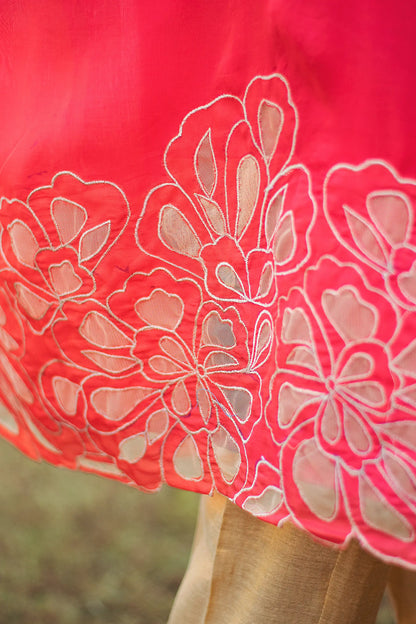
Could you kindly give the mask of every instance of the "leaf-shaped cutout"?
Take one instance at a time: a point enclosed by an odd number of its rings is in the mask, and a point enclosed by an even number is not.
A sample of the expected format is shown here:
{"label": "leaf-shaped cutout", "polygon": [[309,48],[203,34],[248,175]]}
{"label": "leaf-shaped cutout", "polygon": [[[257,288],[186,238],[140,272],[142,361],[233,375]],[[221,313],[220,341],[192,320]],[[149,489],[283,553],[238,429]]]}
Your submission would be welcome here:
{"label": "leaf-shaped cutout", "polygon": [[82,285],[82,279],[76,273],[72,264],[67,260],[65,260],[59,264],[54,264],[49,267],[49,274],[52,287],[58,296],[65,296],[76,292]]}
{"label": "leaf-shaped cutout", "polygon": [[79,245],[79,252],[80,262],[84,262],[95,256],[104,246],[109,238],[111,227],[110,221],[105,222],[83,233]]}
{"label": "leaf-shaped cutout", "polygon": [[373,358],[369,354],[361,352],[357,352],[352,354],[345,364],[339,376],[339,380],[344,382],[347,380],[362,379],[369,376],[373,371],[375,367],[375,363]]}
{"label": "leaf-shaped cutout", "polygon": [[14,285],[16,293],[16,298],[19,304],[28,315],[35,320],[41,320],[45,315],[51,306],[51,303],[34,293],[24,285],[20,283],[15,283]]}
{"label": "leaf-shaped cutout", "polygon": [[219,368],[228,367],[238,365],[238,360],[232,356],[228,353],[221,351],[212,351],[207,357],[204,362],[204,369]]}
{"label": "leaf-shaped cutout", "polygon": [[218,265],[216,270],[217,276],[219,281],[228,288],[237,292],[244,295],[244,289],[242,285],[241,281],[233,267],[227,263],[223,263]]}
{"label": "leaf-shaped cutout", "polygon": [[159,345],[162,350],[167,355],[178,362],[182,365],[189,365],[189,360],[186,354],[183,346],[175,339],[169,336],[164,336],[159,340]]}
{"label": "leaf-shaped cutout", "polygon": [[279,224],[275,236],[273,247],[273,252],[275,260],[278,265],[283,265],[290,261],[293,257],[296,251],[297,239],[293,215],[291,210],[284,215]]}
{"label": "leaf-shaped cutout", "polygon": [[183,367],[169,358],[164,356],[158,355],[149,357],[149,365],[152,370],[158,374],[165,375],[170,375],[180,373],[184,371]]}
{"label": "leaf-shaped cutout", "polygon": [[211,139],[211,130],[209,129],[202,138],[196,150],[195,157],[195,168],[198,181],[203,191],[210,196],[214,192],[217,179],[217,170]]}
{"label": "leaf-shaped cutout", "polygon": [[367,426],[364,420],[360,418],[350,410],[348,408],[344,408],[344,427],[346,439],[352,451],[358,455],[365,455],[372,449],[372,440],[370,435],[367,430]]}
{"label": "leaf-shaped cutout", "polygon": [[37,241],[30,228],[23,222],[16,220],[11,223],[8,229],[11,242],[11,246],[15,256],[20,263],[33,268],[35,267],[35,259],[36,255],[39,250],[39,246]]}
{"label": "leaf-shaped cutout", "polygon": [[306,390],[294,386],[288,382],[284,382],[279,390],[278,413],[278,422],[280,426],[284,428],[294,423],[297,417],[303,408],[320,397],[319,393]]}
{"label": "leaf-shaped cutout", "polygon": [[348,393],[360,401],[365,403],[372,408],[377,407],[381,407],[385,405],[387,399],[385,390],[383,385],[376,381],[371,381],[367,379],[359,382],[353,382],[345,383],[341,386],[348,391]]}
{"label": "leaf-shaped cutout", "polygon": [[168,428],[169,422],[169,418],[168,411],[163,408],[156,411],[151,414],[147,421],[146,428],[147,437],[150,445],[152,444],[162,437],[166,432]]}
{"label": "leaf-shaped cutout", "polygon": [[253,361],[254,364],[258,364],[261,356],[268,348],[272,340],[272,335],[273,331],[271,321],[267,318],[261,322],[259,330],[256,326],[255,341],[255,345]]}
{"label": "leaf-shaped cutout", "polygon": [[224,215],[218,204],[214,200],[198,195],[197,196],[198,200],[203,209],[209,224],[216,234],[221,235],[219,236],[226,234],[226,224],[225,220]]}
{"label": "leaf-shaped cutout", "polygon": [[175,386],[172,395],[172,405],[176,413],[182,416],[186,416],[190,412],[191,408],[191,401],[187,390],[186,385],[183,381],[179,381]]}
{"label": "leaf-shaped cutout", "polygon": [[247,512],[257,516],[265,516],[270,515],[276,512],[280,506],[283,498],[281,490],[274,486],[267,486],[260,495],[247,497],[242,506]]}
{"label": "leaf-shaped cutout", "polygon": [[282,326],[282,341],[286,343],[302,343],[311,347],[312,347],[312,338],[311,329],[305,312],[302,308],[298,307],[293,309],[287,307],[284,312]]}
{"label": "leaf-shaped cutout", "polygon": [[202,478],[203,474],[203,464],[196,444],[192,437],[189,434],[178,446],[173,456],[173,462],[175,470],[179,476],[187,480],[198,480]]}
{"label": "leaf-shaped cutout", "polygon": [[336,402],[332,399],[328,399],[325,404],[321,422],[321,432],[324,439],[330,444],[335,444],[339,440],[341,433],[341,421],[340,416]]}
{"label": "leaf-shaped cutout", "polygon": [[133,358],[122,356],[106,354],[102,352],[94,350],[82,350],[81,353],[104,371],[111,373],[120,373],[129,369],[138,362]]}
{"label": "leaf-shaped cutout", "polygon": [[0,411],[0,426],[6,429],[6,431],[16,436],[19,432],[19,426],[17,421],[11,413],[2,405]]}
{"label": "leaf-shaped cutout", "polygon": [[411,542],[414,538],[414,530],[410,524],[382,495],[366,477],[362,476],[359,479],[359,490],[361,511],[364,519],[370,527],[392,536],[404,542]]}
{"label": "leaf-shaped cutout", "polygon": [[208,392],[204,386],[198,381],[196,388],[196,396],[199,409],[201,415],[206,425],[207,424],[211,415],[212,404],[209,396]]}
{"label": "leaf-shaped cutout", "polygon": [[285,186],[276,193],[272,199],[267,209],[265,221],[265,227],[266,239],[269,247],[276,231],[282,214],[284,202],[286,194],[287,186]]}
{"label": "leaf-shaped cutout", "polygon": [[197,258],[201,247],[200,242],[195,232],[187,220],[177,208],[171,205],[164,205],[160,213],[159,231],[162,242],[170,249],[182,255]]}
{"label": "leaf-shaped cutout", "polygon": [[263,99],[259,106],[258,115],[258,120],[261,144],[264,153],[268,161],[272,158],[275,152],[283,125],[283,111],[276,103]]}
{"label": "leaf-shaped cutout", "polygon": [[306,369],[312,370],[315,374],[319,374],[319,365],[314,353],[311,348],[304,346],[298,346],[292,350],[287,358],[287,364],[308,368]]}
{"label": "leaf-shaped cutout", "polygon": [[388,192],[379,192],[370,194],[367,198],[367,207],[369,214],[381,233],[391,245],[396,245],[405,243],[409,226],[411,211],[409,199],[390,191]]}
{"label": "leaf-shaped cutout", "polygon": [[144,456],[146,449],[146,439],[144,433],[139,433],[123,440],[120,444],[119,449],[119,459],[123,461],[133,464],[140,460]]}
{"label": "leaf-shaped cutout", "polygon": [[18,349],[19,345],[18,344],[10,334],[2,328],[0,326],[0,342],[4,349],[8,351],[12,351]]}
{"label": "leaf-shaped cutout", "polygon": [[182,319],[184,308],[184,304],[181,298],[174,294],[165,293],[162,289],[154,289],[149,297],[137,300],[134,307],[137,315],[148,324],[152,326],[170,330],[174,330],[178,326]]}
{"label": "leaf-shaped cutout", "polygon": [[64,377],[58,376],[54,376],[52,380],[52,386],[57,401],[62,410],[67,414],[71,416],[76,415],[78,400],[79,393],[81,389],[80,385]]}
{"label": "leaf-shaped cutout", "polygon": [[208,314],[204,319],[202,327],[202,345],[209,345],[218,346],[226,348],[233,348],[236,344],[236,339],[234,334],[232,321],[228,319],[222,320],[218,312],[214,311]]}
{"label": "leaf-shaped cutout", "polygon": [[260,279],[257,293],[255,298],[260,299],[266,297],[270,291],[273,283],[274,275],[273,268],[271,263],[267,263],[264,267]]}
{"label": "leaf-shaped cutout", "polygon": [[347,206],[343,206],[350,231],[355,243],[362,254],[377,264],[385,268],[387,267],[387,255],[378,234],[373,226],[367,220]]}
{"label": "leaf-shaped cutout", "polygon": [[338,503],[336,487],[336,473],[335,464],[330,458],[320,451],[314,440],[307,440],[300,445],[296,452],[293,463],[293,477],[302,499],[313,513],[318,517],[329,522],[335,515],[338,508]]}
{"label": "leaf-shaped cutout", "polygon": [[124,388],[102,387],[98,388],[91,393],[91,403],[97,413],[101,415],[105,418],[114,421],[118,421],[124,418],[145,399],[152,393],[152,389],[144,387],[134,386]]}
{"label": "leaf-shaped cutout", "polygon": [[346,285],[336,290],[328,289],[323,292],[321,300],[323,308],[327,317],[333,326],[346,343],[353,341],[353,342],[366,340],[372,337],[377,330],[378,322],[378,315],[375,307],[363,299],[354,287]]}
{"label": "leaf-shaped cutout", "polygon": [[258,201],[260,186],[260,168],[256,159],[253,155],[249,154],[242,158],[238,166],[237,173],[237,194],[238,214],[236,226],[236,237],[240,238],[251,220]]}
{"label": "leaf-shaped cutout", "polygon": [[89,312],[85,315],[79,328],[79,332],[82,337],[94,346],[111,349],[125,347],[130,347],[132,343],[131,339],[123,332],[117,328],[115,324],[103,315],[94,310]]}
{"label": "leaf-shaped cutout", "polygon": [[31,392],[27,386],[19,375],[15,370],[11,364],[8,359],[4,354],[0,352],[0,364],[3,369],[3,373],[5,374],[13,389],[16,395],[22,400],[29,404],[33,404],[34,398]]}
{"label": "leaf-shaped cutout", "polygon": [[234,480],[241,466],[241,457],[238,445],[237,444],[232,437],[221,425],[211,436],[211,441],[215,458],[224,480],[230,483]]}
{"label": "leaf-shaped cutout", "polygon": [[84,207],[76,203],[64,198],[55,198],[51,204],[51,215],[62,244],[66,245],[76,238],[87,221],[87,213]]}
{"label": "leaf-shaped cutout", "polygon": [[252,401],[253,401],[251,393],[243,387],[236,387],[222,386],[221,388],[230,405],[234,415],[242,423],[246,422],[249,418],[251,414]]}

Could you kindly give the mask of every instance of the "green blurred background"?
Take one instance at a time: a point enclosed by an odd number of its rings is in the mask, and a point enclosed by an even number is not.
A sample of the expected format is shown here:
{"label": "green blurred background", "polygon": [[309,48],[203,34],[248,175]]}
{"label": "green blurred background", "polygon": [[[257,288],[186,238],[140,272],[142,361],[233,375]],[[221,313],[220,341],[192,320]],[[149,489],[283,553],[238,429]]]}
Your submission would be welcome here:
{"label": "green blurred background", "polygon": [[[4,441],[0,439],[0,472],[2,476],[0,494],[0,624],[162,624],[166,622],[172,601],[185,569],[191,545],[198,498],[193,494],[166,488],[156,495],[147,495],[127,486],[91,475],[67,471],[29,460]],[[377,624],[393,624],[394,620],[386,598],[381,608]]]}

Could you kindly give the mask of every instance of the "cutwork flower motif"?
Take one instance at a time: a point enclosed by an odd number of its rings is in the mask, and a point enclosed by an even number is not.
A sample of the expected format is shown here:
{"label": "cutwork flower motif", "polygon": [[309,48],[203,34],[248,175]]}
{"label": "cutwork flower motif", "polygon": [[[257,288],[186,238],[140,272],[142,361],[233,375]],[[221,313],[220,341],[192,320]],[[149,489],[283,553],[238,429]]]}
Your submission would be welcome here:
{"label": "cutwork flower motif", "polygon": [[[164,419],[166,423],[164,430],[170,441],[163,442],[164,456],[171,449],[170,461],[175,468],[175,479],[197,480],[196,466],[200,466],[205,478],[212,480],[211,471],[226,484],[234,480],[242,467],[243,448],[242,436],[252,428],[251,415],[258,419],[261,413],[260,378],[256,370],[268,355],[272,339],[272,322],[267,312],[260,316],[253,345],[248,344],[247,331],[234,307],[223,308],[216,303],[203,303],[201,288],[189,277],[177,281],[166,270],[158,269],[149,274],[134,273],[121,288],[109,297],[107,307],[93,300],[64,303],[61,317],[52,327],[55,342],[74,368],[73,375],[48,388],[47,395],[53,394],[55,410],[77,427],[89,426],[92,439],[107,453],[105,436],[121,436],[137,425],[139,438],[129,444],[143,449],[127,467],[129,474],[139,471],[141,461],[148,462],[147,452],[154,454],[157,446],[146,443],[146,413],[157,413],[152,422]],[[195,448],[195,457],[199,456],[201,437],[205,439],[206,457],[202,463],[194,462],[193,473],[180,468],[182,454],[188,455]],[[179,439],[178,448],[172,449],[171,441]],[[77,396],[84,397],[82,411]],[[123,309],[123,322],[116,317]]]}
{"label": "cutwork flower motif", "polygon": [[[284,502],[284,495],[280,472],[275,465],[275,455],[271,461],[267,461],[264,456],[265,454],[264,450],[267,445],[263,445],[263,451],[261,459],[256,464],[253,482],[241,489],[236,498],[237,504],[250,513],[258,517],[266,518],[269,523],[276,524],[289,515]],[[266,439],[266,432],[262,430],[262,440]]]}
{"label": "cutwork flower motif", "polygon": [[[284,275],[297,270],[309,256],[309,233],[314,220],[315,206],[310,191],[309,173],[303,167],[290,164],[295,144],[297,117],[286,82],[278,75],[255,79],[250,83],[242,100],[232,96],[224,96],[193,112],[185,118],[178,135],[168,146],[165,156],[165,167],[173,182],[161,185],[152,190],[146,199],[144,212],[137,225],[136,238],[138,245],[147,253],[204,281],[209,295],[220,300],[242,303],[249,302],[263,306],[271,305],[276,297],[276,275]],[[302,237],[297,236],[299,231],[305,232]]]}
{"label": "cutwork flower motif", "polygon": [[150,380],[163,386],[163,399],[167,407],[189,432],[217,427],[219,413],[236,420],[244,431],[245,425],[253,416],[257,418],[261,411],[259,394],[260,378],[256,371],[268,355],[273,336],[272,320],[266,312],[261,315],[255,329],[253,344],[249,343],[248,332],[239,311],[233,306],[223,307],[216,303],[203,301],[203,293],[195,281],[186,278],[176,281],[164,270],[154,270],[145,282],[139,273],[128,279],[122,291],[114,293],[109,299],[109,306],[113,311],[123,309],[137,331],[132,353],[142,358],[143,374]]}
{"label": "cutwork flower motif", "polygon": [[401,504],[402,514],[398,512],[397,495],[388,470],[407,472],[409,480],[412,472],[404,455],[401,462],[398,446],[393,452],[394,437],[390,422],[405,416],[395,410],[395,397],[401,386],[400,378],[393,364],[390,346],[394,341],[398,314],[385,295],[369,286],[357,267],[340,264],[329,258],[323,258],[317,267],[305,271],[304,290],[293,289],[289,296],[281,300],[278,328],[280,339],[278,366],[281,374],[275,377],[271,402],[268,407],[268,418],[282,444],[281,467],[287,504],[292,513],[309,530],[324,537],[331,523],[336,538],[341,542],[351,533],[351,520],[355,530],[381,552],[387,543],[399,542],[401,549],[413,538],[409,502]]}
{"label": "cutwork flower motif", "polygon": [[42,369],[41,386],[48,408],[58,422],[67,423],[82,435],[83,451],[77,459],[77,466],[83,469],[101,473],[117,479],[122,475],[124,480],[132,480],[144,489],[151,491],[159,488],[162,480],[160,460],[161,448],[166,433],[171,426],[169,415],[161,403],[159,394],[138,371],[116,377],[102,372],[88,371],[71,363],[64,363],[60,360],[52,360]]}
{"label": "cutwork flower motif", "polygon": [[0,394],[2,403],[7,407],[8,411],[1,410],[0,417],[0,427],[3,436],[14,441],[19,438],[20,429],[19,422],[19,413],[34,403],[33,384],[27,379],[27,375],[21,366],[20,361],[25,351],[25,339],[22,324],[13,308],[12,299],[5,288],[0,288]]}
{"label": "cutwork flower motif", "polygon": [[[277,425],[283,439],[290,429],[313,418],[319,443],[325,451],[338,457],[350,469],[360,469],[363,462],[377,457],[380,452],[380,443],[377,432],[378,426],[386,420],[392,405],[392,395],[399,383],[397,377],[391,369],[390,355],[383,345],[390,341],[394,333],[396,316],[395,311],[384,296],[369,289],[355,268],[340,265],[330,258],[322,259],[316,268],[307,270],[305,276],[305,292],[295,289],[280,302],[279,326],[280,342],[278,368],[284,370],[286,375],[276,375],[273,391],[277,399]],[[331,276],[331,288],[327,276]],[[381,316],[387,320],[381,323]]]}
{"label": "cutwork flower motif", "polygon": [[368,161],[358,167],[338,165],[329,172],[325,184],[325,211],[330,225],[339,241],[362,262],[374,269],[384,281],[384,287],[397,303],[406,309],[416,309],[416,231],[414,225],[414,215],[416,204],[416,181],[402,179],[390,166],[380,161]]}
{"label": "cutwork flower motif", "polygon": [[129,214],[128,203],[122,191],[111,182],[85,182],[71,173],[63,172],[54,177],[51,185],[39,188],[30,193],[26,204],[18,200],[2,199],[0,213],[2,253],[7,264],[13,271],[7,282],[17,302],[20,311],[35,332],[43,332],[52,322],[57,310],[64,301],[90,297],[96,288],[94,270],[125,228]]}
{"label": "cutwork flower motif", "polygon": [[240,434],[235,424],[228,421],[226,427],[219,423],[209,431],[202,429],[191,433],[166,406],[160,385],[150,383],[140,372],[116,377],[93,372],[89,374],[84,370],[69,364],[62,366],[62,362],[53,361],[42,371],[42,388],[48,399],[48,406],[60,421],[68,422],[79,431],[83,432],[89,444],[88,458],[78,458],[78,462],[83,469],[93,468],[91,458],[93,450],[104,457],[111,457],[115,463],[110,472],[116,473],[115,468],[145,490],[152,491],[159,489],[163,481],[180,488],[210,492],[214,483],[225,493],[230,486],[243,482],[246,458]]}
{"label": "cutwork flower motif", "polygon": [[[0,288],[0,397],[5,409],[0,410],[0,427],[2,436],[8,439],[26,454],[35,459],[41,458],[54,463],[72,468],[83,467],[83,462],[94,460],[95,471],[104,474],[111,472],[111,467],[115,468],[114,463],[109,457],[101,454],[96,446],[89,442],[88,436],[80,422],[77,430],[73,424],[57,419],[56,415],[47,409],[35,380],[35,372],[46,363],[42,357],[48,350],[44,338],[33,334],[25,335],[23,323],[16,311],[13,299],[6,288]],[[126,478],[114,471],[112,476],[122,480]],[[60,361],[61,371],[64,364]]]}

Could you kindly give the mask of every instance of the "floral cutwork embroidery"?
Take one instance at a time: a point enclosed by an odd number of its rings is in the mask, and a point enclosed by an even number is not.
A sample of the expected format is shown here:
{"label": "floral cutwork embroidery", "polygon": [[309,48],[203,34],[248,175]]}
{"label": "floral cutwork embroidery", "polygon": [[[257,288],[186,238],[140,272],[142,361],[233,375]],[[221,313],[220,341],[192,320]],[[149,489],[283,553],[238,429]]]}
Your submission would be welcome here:
{"label": "floral cutwork embroidery", "polygon": [[[309,234],[314,220],[315,204],[311,194],[308,170],[300,166],[288,166],[295,143],[297,118],[287,85],[280,76],[254,79],[248,87],[243,101],[231,96],[224,96],[190,114],[183,123],[179,134],[169,145],[165,155],[165,166],[173,182],[156,187],[147,197],[143,214],[136,231],[137,242],[144,251],[204,281],[208,294],[218,300],[253,303],[262,306],[274,304],[276,296],[276,275],[296,272],[309,256]],[[305,232],[300,239],[295,232],[300,230]],[[181,166],[185,158],[190,167]]]}
{"label": "floral cutwork embroidery", "polygon": [[[0,431],[29,455],[138,484],[144,490],[156,491],[162,483],[206,493],[217,489],[251,513],[276,524],[290,517],[314,534],[341,544],[354,535],[376,554],[416,566],[415,542],[416,478],[416,264],[414,232],[416,181],[403,179],[388,163],[372,160],[359,165],[337,164],[325,176],[323,206],[314,201],[308,164],[295,160],[298,116],[287,82],[281,75],[253,78],[241,99],[227,94],[189,113],[165,151],[162,182],[146,194],[143,207],[136,205],[134,222],[124,192],[111,182],[86,182],[70,172],[57,173],[50,185],[33,190],[26,201],[1,199],[0,394],[10,413],[0,415]],[[129,256],[120,268],[120,255]]]}
{"label": "floral cutwork embroidery", "polygon": [[96,289],[94,270],[116,242],[127,225],[130,212],[127,200],[121,190],[112,183],[104,182],[85,182],[70,172],[56,174],[51,185],[37,189],[30,194],[26,204],[16,200],[1,199],[0,222],[2,229],[2,252],[5,260],[12,271],[12,280],[6,279],[12,289],[20,311],[30,323],[34,331],[43,332],[52,322],[63,301],[76,298],[89,298]]}

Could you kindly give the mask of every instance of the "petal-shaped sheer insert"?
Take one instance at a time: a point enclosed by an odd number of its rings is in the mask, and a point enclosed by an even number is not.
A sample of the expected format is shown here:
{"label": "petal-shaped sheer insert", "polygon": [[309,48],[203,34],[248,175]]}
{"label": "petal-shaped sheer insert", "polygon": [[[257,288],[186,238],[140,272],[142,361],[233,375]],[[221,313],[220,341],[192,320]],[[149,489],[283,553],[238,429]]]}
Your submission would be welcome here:
{"label": "petal-shaped sheer insert", "polygon": [[217,171],[213,149],[211,141],[211,131],[208,130],[198,145],[195,156],[195,166],[197,177],[203,191],[208,195],[212,195],[215,189],[217,177]]}
{"label": "petal-shaped sheer insert", "polygon": [[293,465],[293,477],[302,498],[314,514],[324,520],[331,520],[334,516],[337,510],[338,502],[337,498],[335,464],[325,455],[320,450],[317,446],[315,440],[308,440],[301,444],[296,453]]}
{"label": "petal-shaped sheer insert", "polygon": [[173,460],[174,467],[179,476],[187,480],[199,480],[203,475],[203,465],[196,444],[192,437],[189,434],[180,444],[174,453]]}
{"label": "petal-shaped sheer insert", "polygon": [[259,107],[258,116],[259,131],[262,147],[267,160],[271,159],[276,149],[278,141],[283,125],[283,114],[281,109],[273,102],[263,99]]}
{"label": "petal-shaped sheer insert", "polygon": [[55,224],[60,240],[63,245],[69,244],[72,240],[76,238],[82,229],[87,219],[87,214],[84,207],[67,199],[61,198],[55,198],[51,204],[51,214]]}

